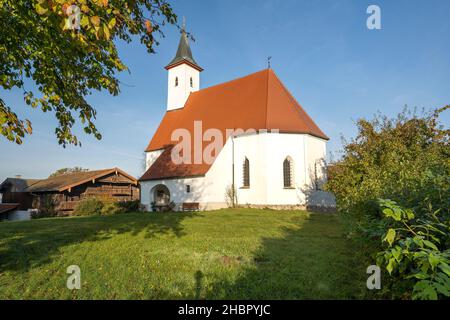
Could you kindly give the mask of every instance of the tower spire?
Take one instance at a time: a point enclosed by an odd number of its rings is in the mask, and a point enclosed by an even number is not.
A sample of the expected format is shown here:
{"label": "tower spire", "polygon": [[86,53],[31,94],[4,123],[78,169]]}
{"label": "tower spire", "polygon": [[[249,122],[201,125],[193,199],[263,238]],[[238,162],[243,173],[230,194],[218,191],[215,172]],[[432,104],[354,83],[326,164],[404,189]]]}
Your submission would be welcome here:
{"label": "tower spire", "polygon": [[189,44],[188,35],[186,31],[186,20],[184,16],[180,30],[181,34],[177,51],[175,56],[165,68],[168,72],[168,86],[167,111],[183,108],[191,93],[198,91],[200,88],[200,73],[203,69],[197,64],[193,57],[191,49]]}
{"label": "tower spire", "polygon": [[197,63],[194,59],[192,53],[189,43],[188,37],[185,28],[186,21],[183,16],[183,21],[181,31],[181,35],[176,55],[169,64],[165,67],[167,70],[182,63],[185,63],[198,70],[199,71],[203,70]]}

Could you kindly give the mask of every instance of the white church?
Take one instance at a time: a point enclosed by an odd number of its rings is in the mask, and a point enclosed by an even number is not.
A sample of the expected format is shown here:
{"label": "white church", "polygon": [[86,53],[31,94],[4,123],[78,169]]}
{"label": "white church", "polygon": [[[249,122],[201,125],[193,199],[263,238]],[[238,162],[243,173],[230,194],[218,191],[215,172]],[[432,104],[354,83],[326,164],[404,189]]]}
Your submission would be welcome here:
{"label": "white church", "polygon": [[[157,130],[146,148],[146,171],[140,179],[142,204],[149,210],[173,204],[175,210],[190,209],[211,210],[235,205],[266,208],[303,208],[307,206],[333,206],[333,198],[319,189],[325,178],[324,161],[326,154],[326,143],[329,139],[306,113],[270,68],[236,79],[204,89],[200,89],[200,74],[203,70],[194,59],[189,44],[187,35],[183,29],[175,58],[165,67],[168,72],[168,89],[167,110]],[[174,151],[179,149],[180,142],[193,148],[179,152],[185,161],[174,160]],[[191,139],[178,139],[177,132],[191,134]],[[205,160],[202,156],[210,151],[212,156]],[[221,148],[210,148],[213,143],[220,144]]]}

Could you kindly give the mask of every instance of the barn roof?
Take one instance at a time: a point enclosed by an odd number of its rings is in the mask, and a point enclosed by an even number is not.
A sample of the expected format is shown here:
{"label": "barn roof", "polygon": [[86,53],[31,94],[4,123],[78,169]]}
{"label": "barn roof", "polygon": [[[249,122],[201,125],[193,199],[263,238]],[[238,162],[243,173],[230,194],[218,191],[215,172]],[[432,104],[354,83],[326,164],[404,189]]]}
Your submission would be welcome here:
{"label": "barn roof", "polygon": [[0,192],[6,191],[6,189],[11,191],[14,192],[24,192],[26,188],[34,184],[39,181],[41,180],[39,179],[33,179],[13,178],[6,178],[0,185]]}
{"label": "barn roof", "polygon": [[134,183],[137,184],[137,180],[123,171],[118,168],[113,168],[109,169],[97,170],[90,171],[78,172],[60,175],[46,179],[41,180],[27,188],[26,191],[31,192],[50,192],[55,191],[60,192],[85,183],[94,180],[101,178],[112,173],[119,173],[128,178]]}
{"label": "barn roof", "polygon": [[180,128],[187,129],[193,137],[194,127],[194,121],[202,121],[202,128],[204,133],[207,129],[213,128],[221,130],[225,138],[227,129],[233,129],[278,130],[282,133],[299,133],[308,134],[325,140],[329,139],[314,122],[290,93],[271,69],[266,69],[241,78],[191,93],[184,107],[176,110],[167,111],[157,130],[146,149],[146,152],[164,149],[165,150],[161,155],[139,180],[147,180],[174,177],[183,177],[199,175],[204,175],[210,168],[210,164],[175,165],[169,158],[168,146],[172,145],[176,142],[171,141],[171,136],[173,131]]}

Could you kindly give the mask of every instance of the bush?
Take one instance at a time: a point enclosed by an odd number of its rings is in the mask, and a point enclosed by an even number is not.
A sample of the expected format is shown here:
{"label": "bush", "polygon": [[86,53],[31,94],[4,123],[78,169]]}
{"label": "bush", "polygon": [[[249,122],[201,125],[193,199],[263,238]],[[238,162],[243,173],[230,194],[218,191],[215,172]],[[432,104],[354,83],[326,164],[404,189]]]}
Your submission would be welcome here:
{"label": "bush", "polygon": [[36,197],[33,201],[33,207],[37,207],[39,209],[37,210],[33,210],[30,215],[31,219],[35,219],[49,217],[54,217],[57,215],[56,208],[56,204],[54,200],[52,195],[48,194],[47,194],[40,196]]}
{"label": "bush", "polygon": [[133,212],[140,210],[140,204],[139,200],[129,201],[115,201],[114,198],[106,197],[100,198],[88,198],[80,201],[73,213],[75,215],[110,215],[122,213]]}
{"label": "bush", "polygon": [[413,210],[402,208],[392,200],[380,200],[380,206],[385,217],[386,231],[382,240],[386,245],[384,249],[377,254],[377,265],[383,265],[391,276],[410,283],[409,293],[412,291],[412,299],[437,299],[441,297],[450,297],[450,250],[448,244],[450,237],[450,220],[442,221],[439,210],[430,213],[429,218],[417,218]]}
{"label": "bush", "polygon": [[123,209],[123,212],[136,212],[140,210],[140,201],[138,200],[135,200],[131,201],[125,201],[117,202],[118,206]]}
{"label": "bush", "polygon": [[102,209],[101,210],[101,215],[110,215],[122,213],[126,212],[120,205],[120,203],[116,202],[105,202]]}
{"label": "bush", "polygon": [[450,288],[448,262],[449,258],[450,200],[450,131],[441,127],[438,121],[439,114],[450,107],[446,106],[431,113],[418,116],[406,109],[393,120],[379,115],[372,120],[361,119],[357,122],[358,132],[356,138],[345,144],[342,159],[330,166],[329,180],[325,185],[325,189],[335,194],[339,211],[342,215],[353,238],[359,237],[378,244],[373,251],[373,255],[378,257],[377,263],[384,266],[390,275],[391,297],[395,295],[416,299],[432,299],[447,296]]}
{"label": "bush", "polygon": [[103,205],[104,207],[104,202],[96,198],[88,198],[84,199],[79,202],[74,210],[73,214],[76,215],[98,215],[102,213]]}
{"label": "bush", "polygon": [[450,161],[449,130],[444,130],[439,126],[438,119],[439,114],[450,107],[449,105],[430,114],[419,117],[406,109],[394,119],[390,119],[379,115],[371,121],[360,119],[357,123],[359,133],[357,137],[344,145],[343,158],[332,166],[329,173],[330,179],[325,185],[325,189],[335,194],[339,211],[351,216],[354,228],[362,227],[381,217],[377,202],[378,198],[392,199],[402,206],[414,209],[417,214],[422,215],[428,214],[426,208],[431,204],[435,210],[440,209],[443,216],[450,216],[450,206],[449,200],[450,180]]}

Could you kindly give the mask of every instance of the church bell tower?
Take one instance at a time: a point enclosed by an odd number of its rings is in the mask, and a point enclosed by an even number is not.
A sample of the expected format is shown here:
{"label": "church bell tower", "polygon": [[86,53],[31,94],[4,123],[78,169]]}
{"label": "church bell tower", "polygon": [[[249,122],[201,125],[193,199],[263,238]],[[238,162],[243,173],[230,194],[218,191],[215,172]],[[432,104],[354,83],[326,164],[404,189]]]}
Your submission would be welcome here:
{"label": "church bell tower", "polygon": [[200,73],[203,69],[197,64],[193,57],[189,44],[188,37],[185,30],[185,26],[183,22],[180,40],[175,58],[164,68],[168,71],[168,88],[167,111],[183,108],[191,92],[199,91],[200,86]]}

